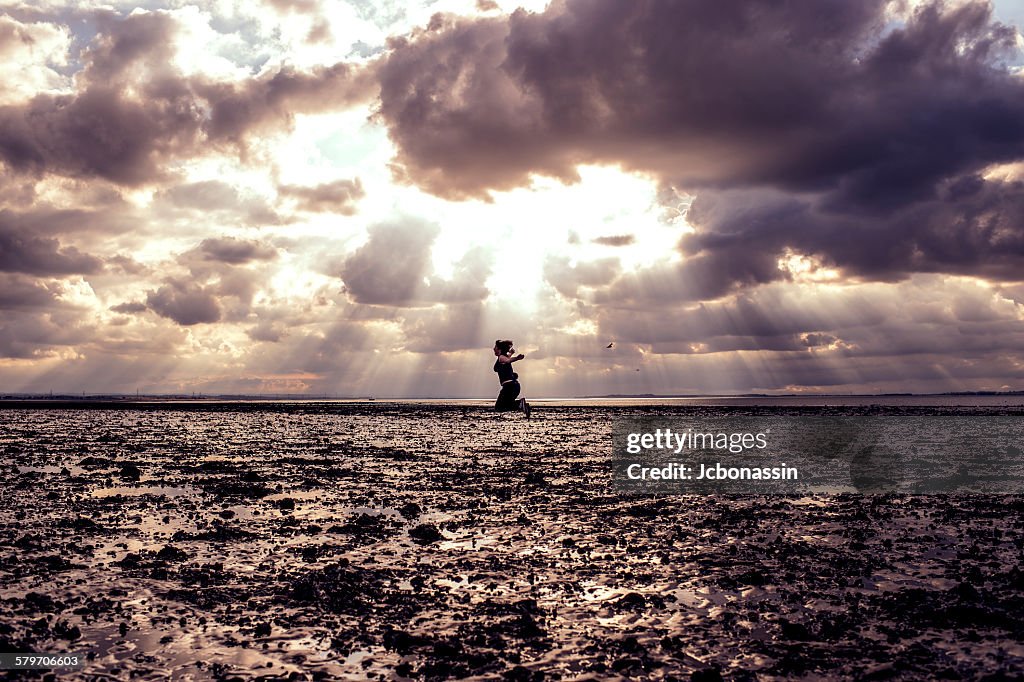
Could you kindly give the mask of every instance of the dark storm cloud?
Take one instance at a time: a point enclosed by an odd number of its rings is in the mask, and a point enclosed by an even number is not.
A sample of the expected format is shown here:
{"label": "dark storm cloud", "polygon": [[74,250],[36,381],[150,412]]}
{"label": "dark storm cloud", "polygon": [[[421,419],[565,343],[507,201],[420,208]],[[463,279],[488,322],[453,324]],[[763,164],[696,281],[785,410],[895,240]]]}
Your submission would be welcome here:
{"label": "dark storm cloud", "polygon": [[313,186],[283,185],[278,188],[279,195],[295,200],[297,209],[310,212],[324,212],[337,213],[343,215],[354,215],[356,211],[355,203],[366,194],[358,177],[353,179],[344,179]]}
{"label": "dark storm cloud", "polygon": [[77,95],[38,95],[25,105],[0,107],[0,159],[16,171],[38,173],[49,172],[75,177],[99,177],[127,185],[134,185],[158,177],[161,160],[177,151],[192,150],[199,139],[200,115],[192,100],[183,94],[138,101],[128,99],[118,87],[96,85]]}
{"label": "dark storm cloud", "polygon": [[483,300],[489,293],[484,283],[490,273],[490,256],[485,250],[471,248],[456,265],[451,279],[440,278],[431,272],[431,255],[433,244],[441,229],[437,225],[409,219],[402,222],[384,223],[370,227],[368,241],[345,259],[333,273],[344,281],[347,293],[357,303],[402,307],[411,306],[427,306],[437,303],[464,303]]}
{"label": "dark storm cloud", "polygon": [[260,260],[271,260],[277,257],[277,249],[255,240],[247,240],[230,237],[204,239],[198,248],[203,260],[214,261],[231,265],[239,265]]}
{"label": "dark storm cloud", "polygon": [[393,41],[393,51],[381,66],[381,116],[398,148],[396,175],[444,197],[463,198],[528,184],[535,172],[574,181],[579,162],[611,163],[650,173],[697,196],[688,217],[699,229],[682,244],[693,261],[679,268],[670,289],[690,299],[714,297],[786,276],[775,264],[786,248],[809,252],[861,276],[891,279],[919,270],[991,274],[1022,266],[1019,184],[982,181],[976,174],[990,165],[1024,159],[1024,81],[1003,67],[1000,58],[1014,48],[1015,31],[992,21],[987,3],[922,6],[900,24],[888,22],[892,3],[803,0],[785,3],[650,0],[628,3],[562,0],[537,15],[519,10],[510,17],[469,20],[441,18],[409,38]]}
{"label": "dark storm cloud", "polygon": [[32,231],[11,227],[5,224],[7,216],[0,212],[0,272],[18,272],[36,275],[59,275],[96,273],[103,267],[100,258],[81,252],[74,247],[62,247],[57,239],[36,236]]}
{"label": "dark storm cloud", "polygon": [[138,185],[165,176],[167,160],[225,147],[244,147],[247,134],[290,124],[294,114],[343,107],[372,95],[375,88],[367,71],[342,63],[301,71],[288,66],[236,83],[216,82],[204,77],[184,77],[169,65],[177,24],[167,13],[138,13],[122,18],[100,11],[97,38],[80,54],[86,68],[76,77],[80,87],[74,94],[40,94],[25,103],[0,107],[0,161],[15,171],[35,174],[48,173],[85,178],[102,178],[124,185]]}
{"label": "dark storm cloud", "polygon": [[[815,199],[774,190],[703,191],[694,201],[686,218],[697,230],[684,236],[679,245],[686,258],[677,263],[665,263],[624,273],[608,287],[596,290],[589,300],[599,304],[627,305],[642,308],[718,298],[769,282],[792,278],[779,259],[790,253],[813,257],[819,266],[838,269],[844,276],[870,281],[896,281],[916,272],[972,275],[1005,281],[1019,280],[1024,261],[1024,183],[969,176],[940,184],[933,199],[916,201],[882,215],[830,211],[823,208]],[[571,299],[581,296],[576,288],[561,285],[559,292]]]}
{"label": "dark storm cloud", "polygon": [[58,303],[58,297],[61,291],[60,287],[55,284],[20,275],[3,273],[0,277],[0,310],[6,311],[48,308]]}
{"label": "dark storm cloud", "polygon": [[530,172],[573,178],[575,164],[584,161],[623,162],[631,167],[654,171],[687,186],[769,183],[810,190],[845,181],[849,192],[870,186],[910,185],[927,188],[933,180],[970,165],[1019,157],[1024,136],[1021,94],[1024,85],[992,64],[1000,49],[1010,49],[1015,38],[1012,29],[991,24],[987,6],[979,2],[941,14],[934,5],[920,10],[907,25],[883,35],[885,1],[805,0],[789,3],[669,1],[656,0],[628,3],[569,0],[555,3],[542,15],[519,11],[507,19],[453,20],[447,27],[400,41],[382,69],[382,114],[401,150],[399,158],[410,178],[441,192],[477,194],[527,183]]}
{"label": "dark storm cloud", "polygon": [[[399,160],[410,178],[440,193],[473,194],[525,184],[534,172],[574,179],[574,165],[586,161],[620,161],[675,177],[734,180],[738,170],[748,175],[803,134],[805,127],[827,112],[837,76],[852,77],[851,54],[881,21],[882,2],[807,1],[769,5],[752,2],[712,3],[651,0],[629,3],[578,0],[555,2],[541,15],[519,11],[507,18],[434,22],[436,27],[399,42],[381,70],[381,112],[400,148]],[[730,160],[708,153],[728,150],[741,157]]]}
{"label": "dark storm cloud", "polygon": [[192,282],[176,279],[168,279],[164,285],[153,291],[148,292],[146,302],[147,306],[159,315],[170,319],[184,326],[206,323],[213,323],[220,320],[222,312],[221,307],[216,297],[203,287]]}
{"label": "dark storm cloud", "polygon": [[[691,280],[703,272],[700,285],[680,289],[683,296],[708,297],[727,292],[733,286],[786,277],[776,266],[775,257],[788,249],[817,257],[824,265],[840,269],[845,274],[873,280],[897,280],[913,272],[938,272],[975,275],[1004,280],[1017,280],[1024,264],[1024,183],[982,178],[971,174],[939,185],[933,198],[911,202],[880,215],[827,210],[813,200],[748,192],[709,192],[698,195],[687,217],[698,230],[682,239],[681,248],[692,258],[677,266],[678,277]],[[703,269],[703,263],[715,263],[715,268]]]}
{"label": "dark storm cloud", "polygon": [[742,350],[765,350],[804,353],[831,350],[836,357],[857,358],[932,355],[939,357],[955,349],[958,358],[981,358],[1000,353],[1017,353],[1024,339],[1017,305],[991,289],[955,279],[948,280],[932,275],[918,275],[915,279],[895,285],[880,284],[838,288],[802,296],[784,285],[775,285],[733,298],[686,307],[644,311],[605,307],[596,316],[602,335],[615,339],[622,349],[630,344],[647,345],[654,354],[700,354]]}
{"label": "dark storm cloud", "polygon": [[[80,54],[85,66],[79,77],[81,88],[73,95],[40,94],[24,104],[0,107],[0,159],[16,171],[37,173],[50,172],[76,177],[100,177],[130,186],[158,175],[160,158],[177,149],[190,149],[198,140],[201,112],[182,83],[175,83],[167,65],[175,28],[174,20],[162,13],[138,13],[118,20],[105,11],[97,14],[97,28],[101,31],[91,45]],[[124,80],[135,66],[153,71],[154,79],[161,81],[160,88],[147,88],[143,98],[128,97]]]}

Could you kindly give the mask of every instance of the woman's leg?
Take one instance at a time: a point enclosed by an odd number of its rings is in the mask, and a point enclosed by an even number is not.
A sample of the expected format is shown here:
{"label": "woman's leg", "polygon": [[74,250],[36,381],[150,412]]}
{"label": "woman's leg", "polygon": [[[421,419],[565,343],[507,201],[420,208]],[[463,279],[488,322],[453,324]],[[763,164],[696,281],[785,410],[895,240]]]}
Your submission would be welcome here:
{"label": "woman's leg", "polygon": [[495,411],[515,411],[519,410],[519,405],[517,398],[521,389],[520,385],[517,380],[503,384],[495,404]]}

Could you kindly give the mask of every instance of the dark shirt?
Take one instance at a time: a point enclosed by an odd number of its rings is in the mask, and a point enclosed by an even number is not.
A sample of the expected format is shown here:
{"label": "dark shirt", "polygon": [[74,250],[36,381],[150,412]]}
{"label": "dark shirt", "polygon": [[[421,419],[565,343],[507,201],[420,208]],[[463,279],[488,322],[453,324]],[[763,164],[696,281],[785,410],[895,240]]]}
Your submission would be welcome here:
{"label": "dark shirt", "polygon": [[511,363],[503,363],[496,359],[493,370],[498,374],[499,382],[503,384],[507,381],[518,379],[518,375],[514,371]]}

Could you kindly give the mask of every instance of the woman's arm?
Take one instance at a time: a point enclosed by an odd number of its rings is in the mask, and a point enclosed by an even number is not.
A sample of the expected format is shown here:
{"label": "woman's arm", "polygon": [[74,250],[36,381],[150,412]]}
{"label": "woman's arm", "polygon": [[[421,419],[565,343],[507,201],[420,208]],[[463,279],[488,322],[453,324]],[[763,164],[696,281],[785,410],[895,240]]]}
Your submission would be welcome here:
{"label": "woman's arm", "polygon": [[512,357],[502,355],[498,357],[498,362],[504,364],[509,364],[525,358],[525,355],[520,353],[516,356]]}

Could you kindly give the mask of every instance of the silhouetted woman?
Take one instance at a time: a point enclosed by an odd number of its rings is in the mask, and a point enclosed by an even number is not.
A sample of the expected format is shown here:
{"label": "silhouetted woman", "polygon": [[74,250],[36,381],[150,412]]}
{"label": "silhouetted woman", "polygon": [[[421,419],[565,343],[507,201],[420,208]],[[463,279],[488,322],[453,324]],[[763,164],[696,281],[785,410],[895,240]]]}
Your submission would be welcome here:
{"label": "silhouetted woman", "polygon": [[497,340],[493,349],[496,359],[493,369],[497,374],[502,387],[495,403],[495,410],[500,412],[509,411],[522,411],[528,420],[530,416],[530,405],[524,398],[518,398],[521,388],[518,379],[518,374],[513,370],[512,363],[516,362],[525,358],[525,354],[512,355],[514,351],[512,340]]}

